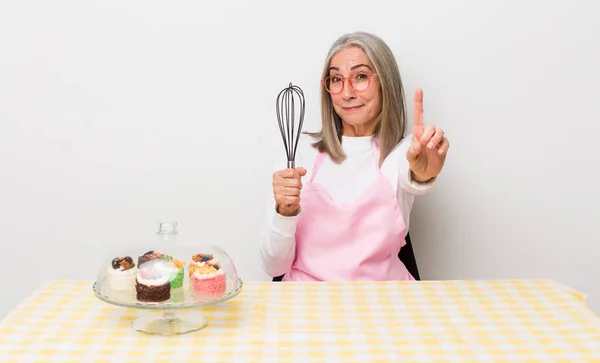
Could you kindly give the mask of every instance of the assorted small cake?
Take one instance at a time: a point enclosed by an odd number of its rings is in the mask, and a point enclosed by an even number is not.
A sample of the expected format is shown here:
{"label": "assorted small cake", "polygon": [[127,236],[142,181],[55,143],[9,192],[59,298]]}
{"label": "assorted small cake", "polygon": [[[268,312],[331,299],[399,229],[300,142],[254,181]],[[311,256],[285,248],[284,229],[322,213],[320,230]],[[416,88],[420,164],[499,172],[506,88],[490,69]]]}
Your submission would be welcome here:
{"label": "assorted small cake", "polygon": [[177,289],[183,287],[184,274],[184,270],[185,262],[183,262],[173,258],[168,259],[169,265],[164,267],[166,267],[165,273],[169,274],[170,278],[170,285],[172,289]]}
{"label": "assorted small cake", "polygon": [[194,291],[202,295],[215,296],[223,294],[226,292],[226,276],[223,270],[221,270],[219,262],[210,254],[198,254],[193,256],[188,271],[191,282],[192,282]]}
{"label": "assorted small cake", "polygon": [[171,289],[178,289],[183,286],[185,262],[180,261],[170,256],[154,251],[149,251],[138,258],[138,272],[136,282],[136,290],[138,300],[143,301],[159,302],[168,300],[171,296]]}
{"label": "assorted small cake", "polygon": [[[115,291],[131,291],[135,288],[137,300],[143,302],[152,302],[156,303],[169,301],[184,300],[183,284],[185,277],[185,262],[176,259],[171,256],[155,251],[149,251],[138,257],[136,266],[131,256],[123,256],[115,257],[107,268],[106,279],[108,287]],[[190,286],[195,293],[202,296],[215,297],[227,292],[227,281],[226,274],[218,260],[211,254],[200,253],[193,256],[188,269]]]}
{"label": "assorted small cake", "polygon": [[129,256],[120,256],[113,259],[110,266],[107,267],[107,283],[110,289],[117,291],[126,291],[131,289],[135,282],[136,276],[138,269],[132,258]]}
{"label": "assorted small cake", "polygon": [[136,297],[139,301],[146,302],[161,302],[169,300],[171,287],[170,285],[171,275],[165,268],[165,264],[170,264],[167,259],[163,259],[166,255],[153,251],[149,251],[138,258],[138,271],[135,284],[136,292]]}

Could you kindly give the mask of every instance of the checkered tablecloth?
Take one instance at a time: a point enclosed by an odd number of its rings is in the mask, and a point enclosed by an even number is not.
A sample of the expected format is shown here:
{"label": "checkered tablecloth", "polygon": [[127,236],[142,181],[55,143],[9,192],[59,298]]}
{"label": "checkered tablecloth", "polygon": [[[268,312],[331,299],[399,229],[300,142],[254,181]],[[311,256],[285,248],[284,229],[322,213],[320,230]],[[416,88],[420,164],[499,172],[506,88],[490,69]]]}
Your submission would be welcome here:
{"label": "checkered tablecloth", "polygon": [[600,319],[585,306],[585,296],[553,281],[470,281],[347,283],[291,283],[245,282],[241,295],[223,305],[202,309],[210,324],[203,330],[185,335],[164,337],[137,333],[130,324],[142,311],[117,307],[101,302],[93,295],[91,282],[59,282],[46,283],[0,322],[0,362],[290,362],[600,362]]}

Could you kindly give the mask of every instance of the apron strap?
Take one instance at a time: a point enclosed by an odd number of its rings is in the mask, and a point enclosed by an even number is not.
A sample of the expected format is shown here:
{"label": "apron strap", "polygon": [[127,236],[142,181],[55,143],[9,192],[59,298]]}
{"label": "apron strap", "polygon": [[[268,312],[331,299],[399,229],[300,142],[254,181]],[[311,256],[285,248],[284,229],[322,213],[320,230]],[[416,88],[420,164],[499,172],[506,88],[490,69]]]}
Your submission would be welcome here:
{"label": "apron strap", "polygon": [[321,166],[323,161],[324,161],[326,154],[325,152],[319,152],[319,153],[316,158],[311,175],[310,182],[312,183]]}

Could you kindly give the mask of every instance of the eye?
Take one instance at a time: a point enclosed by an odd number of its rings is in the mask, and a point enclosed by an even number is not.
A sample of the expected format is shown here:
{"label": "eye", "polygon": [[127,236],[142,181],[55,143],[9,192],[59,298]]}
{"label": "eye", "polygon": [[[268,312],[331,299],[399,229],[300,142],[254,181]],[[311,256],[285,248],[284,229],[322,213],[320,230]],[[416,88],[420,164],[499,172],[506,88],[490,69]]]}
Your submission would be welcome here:
{"label": "eye", "polygon": [[359,73],[355,75],[355,79],[360,80],[364,80],[368,78],[368,75],[365,73]]}
{"label": "eye", "polygon": [[332,83],[336,83],[341,81],[341,78],[337,76],[334,76],[330,77],[330,80]]}

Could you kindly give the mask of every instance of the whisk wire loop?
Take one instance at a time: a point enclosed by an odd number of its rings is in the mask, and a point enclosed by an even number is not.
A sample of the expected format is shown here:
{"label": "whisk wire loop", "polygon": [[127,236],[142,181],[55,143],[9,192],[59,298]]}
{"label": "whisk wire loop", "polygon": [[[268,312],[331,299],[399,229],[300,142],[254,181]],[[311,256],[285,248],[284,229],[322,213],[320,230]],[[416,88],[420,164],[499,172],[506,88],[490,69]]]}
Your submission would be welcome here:
{"label": "whisk wire loop", "polygon": [[[304,94],[301,88],[294,85],[290,82],[288,87],[284,88],[277,96],[276,108],[278,123],[285,149],[287,160],[287,168],[295,168],[295,160],[298,143],[301,135],[305,113],[305,99]],[[299,110],[296,109],[298,103]]]}

